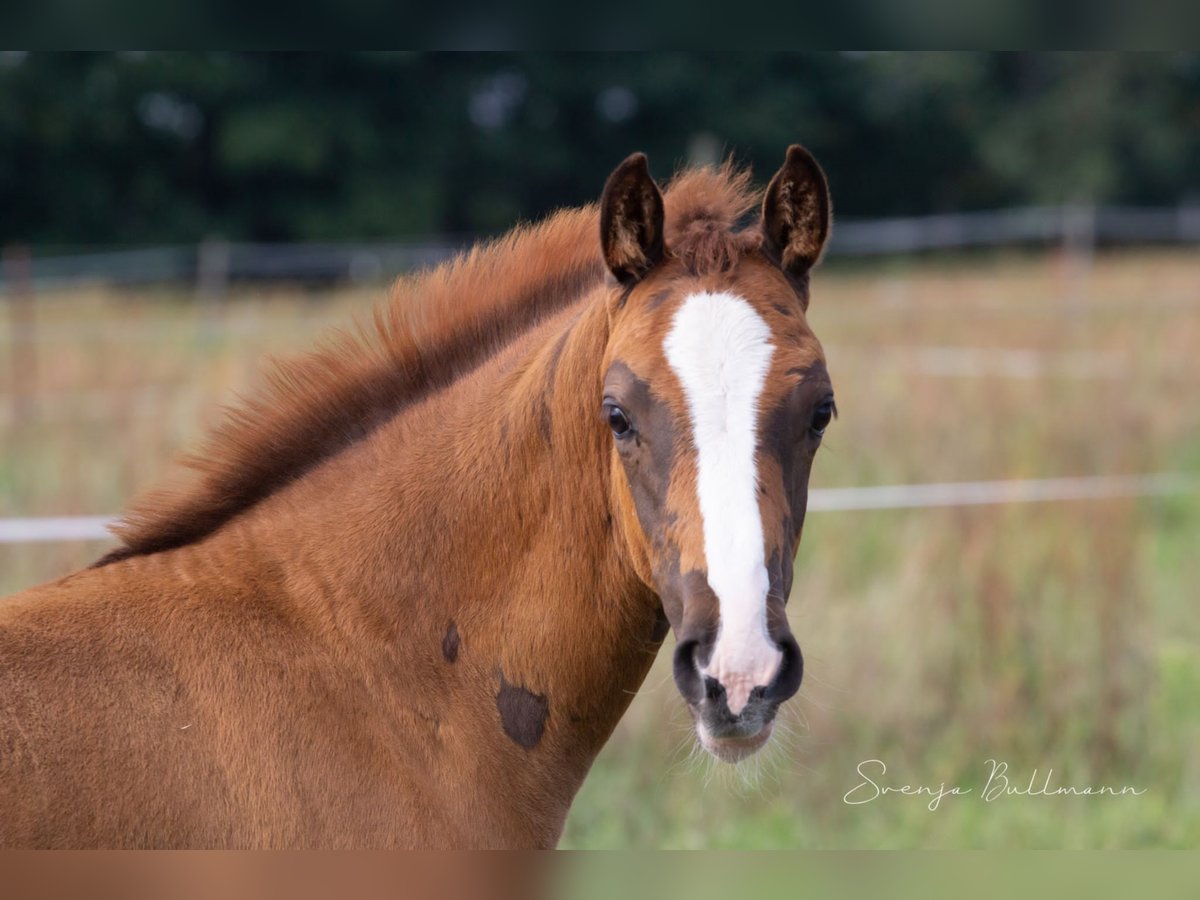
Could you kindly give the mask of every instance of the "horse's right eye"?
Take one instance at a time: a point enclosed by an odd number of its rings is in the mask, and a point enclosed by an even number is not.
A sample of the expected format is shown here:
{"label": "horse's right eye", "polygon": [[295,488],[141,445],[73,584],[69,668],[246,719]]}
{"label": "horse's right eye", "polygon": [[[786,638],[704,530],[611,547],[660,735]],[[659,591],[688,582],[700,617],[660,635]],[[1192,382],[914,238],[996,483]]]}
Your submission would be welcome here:
{"label": "horse's right eye", "polygon": [[832,400],[826,400],[817,407],[814,411],[810,426],[810,430],[814,435],[819,436],[823,434],[832,419],[836,414],[836,406]]}
{"label": "horse's right eye", "polygon": [[622,437],[630,433],[632,427],[627,415],[620,407],[611,404],[606,406],[608,424],[616,437]]}

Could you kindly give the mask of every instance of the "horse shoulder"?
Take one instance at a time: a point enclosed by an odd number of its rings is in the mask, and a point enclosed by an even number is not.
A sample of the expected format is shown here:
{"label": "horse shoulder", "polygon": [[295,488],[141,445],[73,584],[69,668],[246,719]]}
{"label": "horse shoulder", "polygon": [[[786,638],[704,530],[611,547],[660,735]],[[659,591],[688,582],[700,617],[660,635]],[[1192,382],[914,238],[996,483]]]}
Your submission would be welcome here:
{"label": "horse shoulder", "polygon": [[[236,669],[231,649],[237,645],[235,616],[205,615],[202,608],[213,600],[204,587],[168,583],[154,575],[153,566],[130,562],[78,573],[0,601],[0,808],[7,810],[0,828],[0,846],[147,846],[204,842],[198,835],[226,801],[231,790],[216,760],[218,741],[197,719],[207,710],[227,705],[237,692],[233,678],[213,679],[213,673]],[[241,672],[252,692],[255,681],[252,665]]]}

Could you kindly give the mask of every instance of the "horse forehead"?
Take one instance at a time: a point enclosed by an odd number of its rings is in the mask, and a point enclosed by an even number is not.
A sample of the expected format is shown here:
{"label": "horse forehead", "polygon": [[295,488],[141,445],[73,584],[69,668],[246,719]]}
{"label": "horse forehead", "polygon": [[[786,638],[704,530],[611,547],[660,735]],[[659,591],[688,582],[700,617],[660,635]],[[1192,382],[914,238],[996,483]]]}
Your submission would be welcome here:
{"label": "horse forehead", "polygon": [[[752,277],[708,279],[650,287],[634,304],[633,314],[616,336],[611,355],[626,364],[638,378],[650,384],[659,397],[673,403],[682,400],[683,390],[676,370],[667,359],[667,343],[673,333],[677,333],[681,315],[690,302],[703,297],[721,298],[706,304],[703,313],[714,319],[715,324],[736,324],[761,323],[766,333],[761,335],[776,351],[764,387],[765,397],[778,393],[777,381],[791,369],[803,370],[824,358],[821,346],[809,327],[800,301],[788,288],[754,272]],[[710,354],[697,363],[718,366],[723,362]],[[744,337],[753,327],[741,329]],[[707,348],[697,347],[696,354]]]}
{"label": "horse forehead", "polygon": [[683,382],[685,389],[699,387],[688,383],[703,379],[706,400],[716,399],[716,395],[735,395],[750,390],[756,396],[766,379],[778,338],[767,319],[747,298],[732,290],[697,290],[687,294],[673,311],[669,327],[662,338],[663,355],[668,365]]}

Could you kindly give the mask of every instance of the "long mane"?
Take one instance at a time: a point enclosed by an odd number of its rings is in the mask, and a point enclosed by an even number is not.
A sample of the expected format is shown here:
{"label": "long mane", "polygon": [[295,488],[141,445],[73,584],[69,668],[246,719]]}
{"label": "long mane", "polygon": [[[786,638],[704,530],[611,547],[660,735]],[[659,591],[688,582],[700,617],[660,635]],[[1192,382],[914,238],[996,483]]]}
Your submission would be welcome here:
{"label": "long mane", "polygon": [[[128,557],[163,551],[195,542],[372,432],[414,402],[453,383],[545,317],[579,300],[607,278],[600,253],[598,209],[591,206],[560,212],[535,225],[519,227],[434,269],[398,280],[369,323],[352,332],[335,330],[312,352],[271,365],[259,392],[229,409],[224,420],[195,451],[182,456],[176,473],[132,503],[112,530],[122,545],[95,563],[99,566]],[[692,268],[723,267],[739,243],[732,230],[758,198],[749,188],[750,176],[727,163],[720,167],[683,170],[665,192],[667,245]]]}

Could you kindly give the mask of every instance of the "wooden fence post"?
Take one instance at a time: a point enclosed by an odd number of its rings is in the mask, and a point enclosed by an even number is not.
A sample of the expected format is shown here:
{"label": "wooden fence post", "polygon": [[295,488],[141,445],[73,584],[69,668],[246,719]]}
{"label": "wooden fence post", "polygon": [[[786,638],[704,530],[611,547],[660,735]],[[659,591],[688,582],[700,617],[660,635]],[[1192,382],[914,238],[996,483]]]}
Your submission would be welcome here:
{"label": "wooden fence post", "polygon": [[197,248],[196,277],[196,294],[201,310],[201,326],[206,335],[211,336],[220,330],[230,273],[231,251],[230,244],[220,237],[210,237],[203,240]]}
{"label": "wooden fence post", "polygon": [[1092,204],[1074,204],[1064,207],[1062,214],[1062,229],[1065,290],[1068,303],[1077,313],[1081,310],[1087,298],[1095,252],[1097,210]]}

